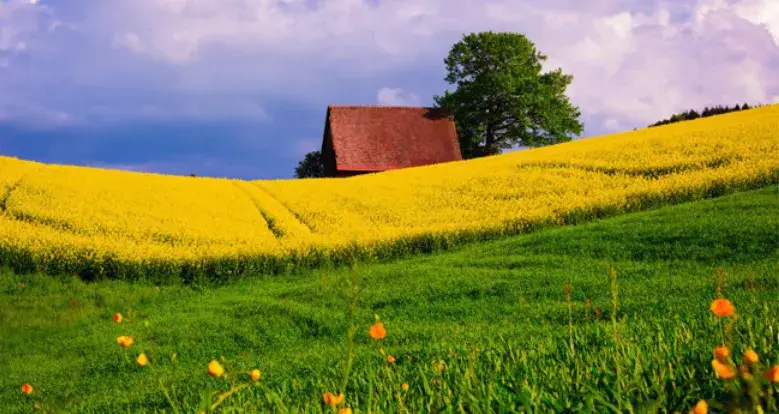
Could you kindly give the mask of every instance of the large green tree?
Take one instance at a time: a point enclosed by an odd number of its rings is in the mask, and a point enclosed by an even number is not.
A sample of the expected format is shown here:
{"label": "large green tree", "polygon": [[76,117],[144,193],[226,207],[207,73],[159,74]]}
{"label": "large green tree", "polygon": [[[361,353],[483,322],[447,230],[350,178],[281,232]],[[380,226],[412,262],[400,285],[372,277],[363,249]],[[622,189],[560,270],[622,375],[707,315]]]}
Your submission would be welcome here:
{"label": "large green tree", "polygon": [[564,91],[574,78],[558,69],[543,73],[542,62],[548,58],[538,51],[533,43],[522,34],[508,33],[480,32],[463,36],[462,40],[454,44],[445,61],[447,71],[446,82],[456,86],[455,90],[434,98],[437,106],[451,109],[455,117],[463,158],[470,158],[498,154],[503,150],[518,146],[534,147],[570,141],[573,135],[580,135],[584,125],[579,121],[580,110],[570,102]]}
{"label": "large green tree", "polygon": [[313,151],[306,154],[303,160],[299,162],[298,166],[295,169],[295,178],[315,178],[324,176],[324,166],[321,151]]}

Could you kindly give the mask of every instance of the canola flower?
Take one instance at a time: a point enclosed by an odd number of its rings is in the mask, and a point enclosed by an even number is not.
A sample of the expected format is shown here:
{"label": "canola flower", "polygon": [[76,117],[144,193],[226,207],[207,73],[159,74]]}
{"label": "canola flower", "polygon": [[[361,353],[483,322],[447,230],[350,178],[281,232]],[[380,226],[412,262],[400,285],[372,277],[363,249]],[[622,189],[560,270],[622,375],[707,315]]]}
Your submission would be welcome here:
{"label": "canola flower", "polygon": [[178,276],[195,273],[226,277],[238,273],[272,272],[288,263],[304,265],[330,259],[343,259],[354,245],[360,257],[384,257],[446,247],[458,242],[519,233],[541,225],[560,225],[609,214],[633,211],[661,202],[685,201],[779,182],[779,142],[776,121],[779,116],[779,104],[731,114],[483,158],[341,179],[252,181],[182,177],[44,164],[0,156],[0,263],[24,272],[77,273],[83,277]]}
{"label": "canola flower", "polygon": [[352,409],[348,407],[346,407],[341,409],[337,412],[340,414],[352,414]]}

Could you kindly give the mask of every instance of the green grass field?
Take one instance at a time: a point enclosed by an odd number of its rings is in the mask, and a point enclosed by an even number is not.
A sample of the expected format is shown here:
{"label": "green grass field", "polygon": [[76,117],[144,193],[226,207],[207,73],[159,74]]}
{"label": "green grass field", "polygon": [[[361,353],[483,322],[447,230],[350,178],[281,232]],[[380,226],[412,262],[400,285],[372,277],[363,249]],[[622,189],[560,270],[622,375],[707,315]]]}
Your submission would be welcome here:
{"label": "green grass field", "polygon": [[[578,226],[558,228],[391,263],[357,265],[355,273],[361,290],[354,310],[355,356],[345,393],[347,404],[356,412],[640,412],[685,412],[700,399],[719,399],[726,390],[711,370],[712,349],[723,341],[722,323],[708,309],[716,294],[718,268],[726,275],[723,294],[734,303],[741,317],[736,321],[734,354],[737,358],[748,346],[757,350],[763,364],[779,362],[779,187],[772,186],[760,190],[618,217]],[[161,285],[107,281],[85,283],[72,276],[15,275],[6,270],[0,274],[0,413],[31,412],[36,401],[44,412],[151,412],[166,411],[197,412],[204,404],[204,391],[228,391],[231,381],[248,382],[248,371],[257,366],[263,373],[260,381],[231,395],[220,407],[226,411],[323,412],[322,393],[342,391],[348,349],[349,269],[331,269],[249,279],[222,285]],[[381,349],[398,359],[390,365],[367,333],[376,312],[389,331]],[[205,373],[208,361],[225,356],[228,378],[213,379]],[[613,322],[610,262],[616,270],[618,309]],[[114,338],[123,334],[137,338],[126,358]],[[143,350],[152,364],[140,369],[132,361]],[[776,383],[768,405],[779,411]],[[115,311],[127,317],[119,326],[110,320]],[[22,383],[34,385],[30,397],[19,392]],[[563,292],[566,280],[571,284],[571,308]],[[445,361],[441,371],[431,361]]]}

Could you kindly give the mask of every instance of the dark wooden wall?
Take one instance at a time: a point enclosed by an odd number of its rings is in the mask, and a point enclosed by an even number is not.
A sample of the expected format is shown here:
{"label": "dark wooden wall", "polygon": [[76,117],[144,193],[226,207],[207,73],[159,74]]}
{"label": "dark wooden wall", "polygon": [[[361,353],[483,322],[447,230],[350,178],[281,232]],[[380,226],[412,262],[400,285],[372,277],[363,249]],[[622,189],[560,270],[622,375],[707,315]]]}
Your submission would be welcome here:
{"label": "dark wooden wall", "polygon": [[321,152],[322,152],[322,159],[324,166],[324,177],[335,177],[337,172],[336,167],[335,153],[333,149],[329,118],[326,123]]}

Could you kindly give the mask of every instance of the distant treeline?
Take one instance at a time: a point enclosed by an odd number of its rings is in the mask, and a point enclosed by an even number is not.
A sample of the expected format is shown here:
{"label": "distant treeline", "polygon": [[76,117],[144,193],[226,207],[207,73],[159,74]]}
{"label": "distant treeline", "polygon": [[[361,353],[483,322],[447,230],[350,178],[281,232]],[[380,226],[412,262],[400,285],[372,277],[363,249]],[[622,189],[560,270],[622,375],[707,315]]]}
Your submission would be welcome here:
{"label": "distant treeline", "polygon": [[761,105],[749,106],[746,102],[742,105],[737,104],[733,107],[727,106],[723,106],[705,107],[700,113],[694,110],[690,110],[672,115],[670,118],[662,120],[648,126],[651,127],[659,126],[684,121],[691,120],[738,111],[765,106]]}

